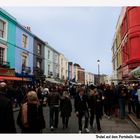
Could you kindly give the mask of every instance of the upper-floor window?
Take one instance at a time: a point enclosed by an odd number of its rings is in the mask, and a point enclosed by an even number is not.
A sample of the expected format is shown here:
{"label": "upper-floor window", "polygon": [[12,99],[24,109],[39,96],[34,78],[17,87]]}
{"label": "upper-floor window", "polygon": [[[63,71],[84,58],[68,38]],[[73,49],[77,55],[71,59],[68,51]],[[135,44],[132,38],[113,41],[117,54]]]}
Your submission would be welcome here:
{"label": "upper-floor window", "polygon": [[61,58],[61,66],[63,66],[63,58]]}
{"label": "upper-floor window", "polygon": [[48,50],[48,59],[50,59],[50,50]]}
{"label": "upper-floor window", "polygon": [[5,49],[0,47],[0,63],[3,63],[4,59],[5,51]]}
{"label": "upper-floor window", "polygon": [[48,64],[48,75],[50,75],[50,64]]}
{"label": "upper-floor window", "polygon": [[27,67],[28,65],[28,55],[24,53],[22,55],[22,67]]}
{"label": "upper-floor window", "polygon": [[57,54],[55,54],[54,57],[54,62],[57,62]]}
{"label": "upper-floor window", "polygon": [[7,22],[1,19],[0,20],[0,38],[4,39],[5,41],[6,39],[6,35],[7,29],[6,28]]}
{"label": "upper-floor window", "polygon": [[40,54],[41,54],[41,45],[39,43],[37,46],[37,53]]}
{"label": "upper-floor window", "polygon": [[0,44],[0,63],[3,64],[4,62],[5,60],[6,62],[6,46],[2,44]]}
{"label": "upper-floor window", "polygon": [[37,67],[40,68],[41,68],[41,60],[38,59],[37,62]]}
{"label": "upper-floor window", "polygon": [[27,35],[23,34],[22,35],[22,46],[23,48],[27,48],[28,43],[27,45],[28,42],[28,38]]}

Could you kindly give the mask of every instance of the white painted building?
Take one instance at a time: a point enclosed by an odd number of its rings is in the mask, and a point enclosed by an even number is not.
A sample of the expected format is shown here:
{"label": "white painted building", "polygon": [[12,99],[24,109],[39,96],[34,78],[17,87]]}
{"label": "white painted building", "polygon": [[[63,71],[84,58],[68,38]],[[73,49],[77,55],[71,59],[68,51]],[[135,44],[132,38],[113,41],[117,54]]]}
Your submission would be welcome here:
{"label": "white painted building", "polygon": [[94,74],[90,72],[85,72],[85,84],[95,83],[94,82]]}
{"label": "white painted building", "polygon": [[67,57],[66,59],[64,55],[60,53],[59,60],[59,78],[63,80],[67,80],[68,78],[68,61]]}
{"label": "white painted building", "polygon": [[74,64],[74,76],[76,83],[78,80],[78,71],[79,65],[78,64]]}
{"label": "white painted building", "polygon": [[54,62],[53,55],[53,48],[47,43],[46,42],[45,49],[45,74],[47,78],[53,78],[53,60]]}
{"label": "white painted building", "polygon": [[60,53],[54,49],[53,52],[53,77],[56,78],[54,79],[59,78],[59,59]]}

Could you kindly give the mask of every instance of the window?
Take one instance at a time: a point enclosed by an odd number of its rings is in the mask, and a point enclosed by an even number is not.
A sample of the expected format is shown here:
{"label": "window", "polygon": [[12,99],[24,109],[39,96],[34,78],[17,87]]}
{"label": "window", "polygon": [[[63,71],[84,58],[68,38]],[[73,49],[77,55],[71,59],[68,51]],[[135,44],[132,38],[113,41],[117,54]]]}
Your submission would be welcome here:
{"label": "window", "polygon": [[41,68],[41,60],[37,60],[37,67],[40,68]]}
{"label": "window", "polygon": [[37,53],[40,54],[41,54],[41,45],[39,43],[37,46]]}
{"label": "window", "polygon": [[57,62],[57,54],[55,54],[54,61],[56,64]]}
{"label": "window", "polygon": [[48,75],[50,75],[50,65],[48,63]]}
{"label": "window", "polygon": [[6,27],[6,23],[7,25],[6,21],[5,21],[1,19],[0,20],[0,38],[6,39],[6,31],[7,33]]}
{"label": "window", "polygon": [[0,63],[2,64],[4,60],[4,57],[5,49],[0,47]]}
{"label": "window", "polygon": [[5,60],[6,62],[6,56],[7,50],[5,45],[1,44],[0,45],[0,63],[3,64],[4,62]]}
{"label": "window", "polygon": [[63,66],[63,58],[61,58],[61,66]]}
{"label": "window", "polygon": [[48,59],[50,59],[50,50],[48,50]]}
{"label": "window", "polygon": [[24,33],[22,36],[22,46],[23,48],[27,48],[27,39],[28,39],[26,35]]}
{"label": "window", "polygon": [[22,67],[27,67],[28,65],[28,55],[24,53],[22,55]]}

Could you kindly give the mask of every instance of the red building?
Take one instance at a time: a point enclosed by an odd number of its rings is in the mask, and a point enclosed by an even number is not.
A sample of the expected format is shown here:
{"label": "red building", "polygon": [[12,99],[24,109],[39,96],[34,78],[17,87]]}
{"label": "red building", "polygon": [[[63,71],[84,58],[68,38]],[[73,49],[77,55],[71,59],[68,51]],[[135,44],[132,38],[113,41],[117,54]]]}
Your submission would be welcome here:
{"label": "red building", "polygon": [[85,69],[80,67],[78,67],[78,78],[77,82],[83,84],[85,84]]}
{"label": "red building", "polygon": [[123,8],[123,12],[124,11],[123,15],[120,15],[120,18],[122,18],[120,26],[121,40],[120,46],[121,45],[122,61],[121,70],[122,74],[122,78],[127,78],[130,72],[130,71],[139,66],[140,66],[140,7],[127,7]]}

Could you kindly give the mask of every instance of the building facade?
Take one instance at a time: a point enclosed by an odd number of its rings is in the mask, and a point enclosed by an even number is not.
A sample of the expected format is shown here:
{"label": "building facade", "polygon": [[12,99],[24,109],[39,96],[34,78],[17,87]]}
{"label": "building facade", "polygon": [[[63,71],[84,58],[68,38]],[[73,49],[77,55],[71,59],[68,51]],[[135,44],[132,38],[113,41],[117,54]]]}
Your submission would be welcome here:
{"label": "building facade", "polygon": [[85,84],[85,69],[80,67],[78,67],[78,78],[77,82],[81,84]]}
{"label": "building facade", "polygon": [[86,85],[92,83],[94,83],[95,85],[94,80],[94,74],[90,72],[85,72],[85,83]]}
{"label": "building facade", "polygon": [[60,53],[54,49],[53,50],[53,75],[54,79],[59,80],[59,61]]}
{"label": "building facade", "polygon": [[15,58],[15,68],[16,76],[21,77],[31,77],[29,76],[33,75],[33,37],[34,37],[32,33],[25,27],[21,25],[18,23],[17,22],[16,31],[16,42],[15,55],[16,53]]}
{"label": "building facade", "polygon": [[59,78],[62,80],[68,80],[68,59],[66,59],[64,55],[60,53],[59,62],[60,69],[59,70]]}
{"label": "building facade", "polygon": [[15,40],[16,32],[16,19],[13,17],[8,13],[2,9],[0,7],[0,62],[2,66],[6,65],[10,68],[15,68],[15,52],[16,38]]}
{"label": "building facade", "polygon": [[53,57],[53,49],[46,41],[45,46],[45,76],[48,78],[53,78],[53,60],[54,62]]}
{"label": "building facade", "polygon": [[43,80],[41,81],[45,80],[44,74],[45,68],[45,42],[40,39],[40,38],[36,36],[34,37],[34,41],[33,45],[34,43],[33,52],[33,73],[36,80]]}
{"label": "building facade", "polygon": [[[140,49],[139,44],[140,38],[139,40],[140,32],[140,7],[123,7],[119,18],[116,30],[116,34],[114,39],[114,43],[112,48],[113,56],[112,63],[113,61],[113,70],[116,71],[117,71],[117,75],[118,79],[125,79],[129,78],[129,73],[134,69],[140,65]],[[117,62],[117,68],[115,67],[116,65]],[[119,36],[119,39],[116,37]],[[115,47],[116,49],[116,50],[114,49]],[[116,56],[116,61],[115,59]],[[115,46],[116,44],[116,48]],[[120,41],[117,41],[118,40]]]}
{"label": "building facade", "polygon": [[0,7],[0,80],[12,80],[16,78],[15,75],[15,56],[16,40],[15,38],[16,34],[16,19],[8,13],[2,9]]}
{"label": "building facade", "polygon": [[74,79],[75,78],[74,71],[74,66],[73,62],[68,62],[68,80],[70,81]]}

